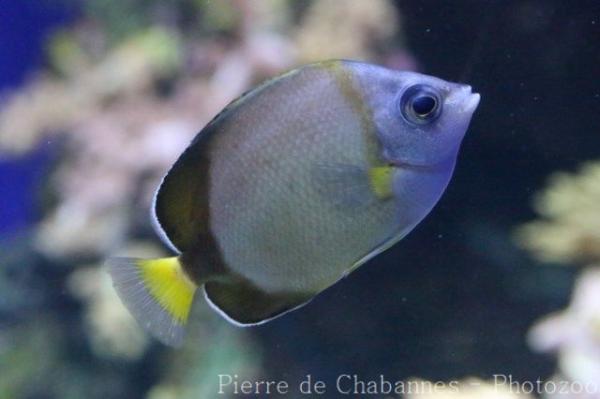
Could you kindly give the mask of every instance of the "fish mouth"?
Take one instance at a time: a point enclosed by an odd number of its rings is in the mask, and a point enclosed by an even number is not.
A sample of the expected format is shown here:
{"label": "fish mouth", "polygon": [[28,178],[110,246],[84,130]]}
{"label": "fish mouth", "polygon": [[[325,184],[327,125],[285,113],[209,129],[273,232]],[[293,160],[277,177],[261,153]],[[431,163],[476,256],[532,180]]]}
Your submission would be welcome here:
{"label": "fish mouth", "polygon": [[444,168],[447,164],[447,160],[442,161],[438,163],[426,164],[422,164],[410,163],[403,161],[399,160],[395,160],[390,162],[389,161],[389,165],[394,168],[405,170],[410,170],[422,172],[433,172],[438,171]]}
{"label": "fish mouth", "polygon": [[458,89],[454,91],[451,102],[455,103],[460,104],[460,112],[465,113],[473,113],[477,107],[479,103],[481,98],[480,94],[472,91],[472,87],[469,85],[461,85]]}
{"label": "fish mouth", "polygon": [[440,171],[447,170],[449,166],[453,164],[456,157],[452,155],[448,155],[440,160],[432,162],[425,163],[413,162],[398,158],[394,158],[387,156],[386,159],[387,164],[391,167],[404,170],[411,170],[423,172],[436,172]]}
{"label": "fish mouth", "polygon": [[463,112],[470,112],[470,113],[474,112],[477,107],[479,104],[481,97],[479,93],[471,93],[469,97],[467,98],[463,107]]}

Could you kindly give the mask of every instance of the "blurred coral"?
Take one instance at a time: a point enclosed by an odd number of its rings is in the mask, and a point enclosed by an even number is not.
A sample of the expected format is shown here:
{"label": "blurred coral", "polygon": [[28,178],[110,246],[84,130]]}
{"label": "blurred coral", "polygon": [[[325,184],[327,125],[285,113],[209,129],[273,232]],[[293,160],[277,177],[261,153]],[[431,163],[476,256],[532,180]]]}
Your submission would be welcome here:
{"label": "blurred coral", "polygon": [[[62,79],[54,79],[47,74],[39,76],[9,99],[0,114],[0,150],[19,153],[28,150],[38,142],[43,134],[65,132],[87,122],[89,117],[95,113],[102,113],[106,101],[118,96],[129,96],[133,93],[143,93],[157,79],[173,72],[180,60],[179,45],[176,35],[158,28],[149,28],[148,30],[137,34],[104,56],[102,61],[97,64],[87,57],[81,43],[71,43],[56,47],[61,56],[56,58],[68,57],[65,52],[78,52],[76,68],[62,67],[70,73]],[[62,49],[69,46],[69,50]]]}
{"label": "blurred coral", "polygon": [[549,262],[593,262],[600,261],[600,213],[598,205],[600,201],[600,162],[591,162],[584,165],[579,173],[575,174],[560,172],[551,176],[549,186],[542,193],[537,195],[534,202],[534,208],[542,216],[542,220],[538,220],[527,224],[517,231],[516,239],[519,244],[528,249],[539,259]]}
{"label": "blurred coral", "polygon": [[530,332],[529,337],[530,346],[537,351],[544,352],[553,352],[558,354],[560,374],[570,381],[577,381],[584,384],[600,382],[600,267],[591,267],[579,276],[570,306],[564,311],[547,317],[536,324]]}
{"label": "blurred coral", "polygon": [[81,268],[74,272],[69,281],[70,290],[76,297],[89,304],[86,309],[85,319],[87,324],[88,335],[91,339],[91,347],[96,354],[102,357],[111,356],[132,359],[139,358],[144,352],[148,342],[144,333],[120,301],[114,290],[107,274],[101,269],[94,267]]}
{"label": "blurred coral", "polygon": [[[74,26],[55,33],[48,44],[49,67],[32,75],[26,85],[11,93],[3,93],[0,105],[0,157],[14,157],[48,145],[61,150],[51,171],[41,219],[28,239],[41,257],[44,269],[57,282],[45,285],[49,291],[58,285],[66,305],[81,304],[81,315],[68,316],[82,324],[73,330],[85,333],[80,342],[64,342],[61,322],[51,319],[43,330],[31,331],[26,321],[0,332],[0,355],[23,360],[8,374],[2,361],[0,373],[16,376],[6,387],[0,380],[0,391],[13,393],[25,375],[36,374],[36,367],[44,368],[44,380],[49,380],[45,361],[35,362],[35,351],[45,352],[41,341],[51,346],[46,356],[60,356],[67,345],[88,345],[87,351],[100,361],[86,360],[89,367],[63,370],[64,374],[77,376],[48,394],[58,397],[80,397],[86,383],[102,380],[97,392],[85,392],[88,397],[132,397],[141,394],[121,373],[105,367],[102,362],[124,360],[131,373],[149,352],[151,343],[118,300],[101,265],[107,256],[126,253],[143,257],[158,256],[158,240],[147,242],[151,224],[148,212],[159,180],[194,136],[221,108],[252,86],[303,61],[336,57],[384,59],[406,53],[400,41],[392,46],[390,39],[398,39],[398,15],[391,1],[349,2],[324,1],[308,2],[300,8],[294,1],[260,0],[187,1],[168,3],[157,1],[107,3],[101,0],[92,0],[82,4],[83,16]],[[214,396],[217,373],[225,370],[252,378],[262,367],[259,344],[252,342],[247,330],[232,329],[206,306],[198,306],[184,350],[168,355],[157,367],[161,372],[146,383],[150,398],[201,398]],[[36,292],[34,306],[53,306],[37,288],[19,287],[19,293]],[[18,338],[19,342],[9,353],[5,344]],[[36,318],[36,312],[19,314],[19,319]],[[1,274],[0,286],[15,285]],[[17,311],[14,306],[0,302],[0,309]],[[60,315],[59,306],[47,312]],[[56,334],[49,338],[34,335]],[[10,397],[26,397],[17,392]]]}
{"label": "blurred coral", "polygon": [[301,61],[308,62],[325,59],[341,58],[367,60],[376,58],[374,53],[375,43],[384,44],[395,36],[399,31],[400,23],[398,14],[392,4],[386,0],[381,0],[342,2],[335,0],[324,0],[313,2],[305,14],[303,22],[297,32],[298,47]]}
{"label": "blurred coral", "polygon": [[[562,172],[554,174],[550,180],[549,187],[535,197],[534,206],[543,219],[531,222],[521,227],[515,235],[518,243],[529,250],[542,261],[551,262],[587,264],[588,268],[581,273],[576,284],[571,302],[566,310],[548,316],[536,324],[531,330],[528,336],[530,347],[539,352],[552,352],[558,355],[558,374],[548,381],[563,381],[580,384],[596,384],[600,379],[600,210],[600,162],[588,162],[575,174]],[[566,394],[547,394],[546,397],[577,398],[600,398],[600,392],[577,393],[571,390]]]}
{"label": "blurred coral", "polygon": [[0,399],[6,399],[20,397],[36,392],[35,388],[29,386],[28,382],[35,378],[45,381],[51,372],[53,366],[59,360],[62,347],[59,332],[50,319],[40,319],[27,324],[5,328],[0,328],[0,374]]}

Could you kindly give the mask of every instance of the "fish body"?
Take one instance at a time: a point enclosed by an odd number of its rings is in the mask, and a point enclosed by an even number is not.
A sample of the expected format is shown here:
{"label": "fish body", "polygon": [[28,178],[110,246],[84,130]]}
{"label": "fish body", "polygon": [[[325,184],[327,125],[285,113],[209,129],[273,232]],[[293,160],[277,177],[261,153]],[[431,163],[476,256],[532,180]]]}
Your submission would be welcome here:
{"label": "fish body", "polygon": [[[441,196],[452,175],[460,143],[479,100],[470,87],[411,72],[394,71],[368,64],[350,61],[330,61],[304,66],[265,83],[229,105],[201,131],[166,175],[157,193],[154,208],[157,229],[163,238],[180,255],[168,261],[115,260],[110,269],[118,293],[137,319],[147,326],[148,313],[163,314],[147,328],[165,343],[176,345],[183,340],[183,329],[196,287],[204,287],[207,301],[229,321],[243,326],[262,323],[300,306],[360,265],[400,240],[426,216]],[[163,270],[161,279],[150,279],[152,268]],[[149,311],[146,298],[151,298],[156,305]],[[139,279],[138,289],[130,286]],[[167,289],[178,281],[177,289]],[[177,299],[166,298],[176,292]]]}

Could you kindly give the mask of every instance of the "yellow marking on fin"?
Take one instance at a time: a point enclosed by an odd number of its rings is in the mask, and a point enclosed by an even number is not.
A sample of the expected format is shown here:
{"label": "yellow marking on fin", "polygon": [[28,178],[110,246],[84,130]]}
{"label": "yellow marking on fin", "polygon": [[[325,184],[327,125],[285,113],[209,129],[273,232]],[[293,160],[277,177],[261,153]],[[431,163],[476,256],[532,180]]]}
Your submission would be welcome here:
{"label": "yellow marking on fin", "polygon": [[372,167],[369,171],[369,179],[371,188],[375,194],[379,199],[386,199],[391,198],[393,194],[392,189],[392,180],[394,169],[394,167],[390,166],[379,166],[377,167]]}
{"label": "yellow marking on fin", "polygon": [[183,270],[177,257],[146,260],[141,260],[138,262],[141,272],[141,276],[150,294],[160,305],[165,310],[180,324],[186,324],[194,295],[197,285],[189,279]]}

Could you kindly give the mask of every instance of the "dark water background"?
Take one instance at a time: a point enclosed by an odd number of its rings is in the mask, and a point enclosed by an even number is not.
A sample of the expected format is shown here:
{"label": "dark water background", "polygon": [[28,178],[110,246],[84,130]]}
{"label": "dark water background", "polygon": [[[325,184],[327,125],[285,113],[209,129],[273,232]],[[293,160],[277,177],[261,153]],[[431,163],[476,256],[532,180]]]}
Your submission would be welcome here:
{"label": "dark water background", "polygon": [[[468,376],[490,377],[494,374],[512,374],[516,379],[529,380],[548,377],[556,370],[554,358],[534,353],[526,346],[525,335],[536,319],[567,305],[577,269],[538,264],[513,244],[511,237],[514,227],[535,217],[530,205],[533,193],[543,186],[549,174],[558,170],[573,170],[585,160],[600,159],[600,3],[596,1],[397,1],[404,19],[407,44],[420,63],[422,72],[453,80],[464,79],[483,97],[463,145],[455,175],[445,195],[429,217],[400,243],[318,297],[306,308],[253,330],[252,335],[265,348],[265,376],[298,381],[308,372],[332,384],[340,373],[357,374],[366,380],[382,374],[394,381],[414,376],[436,380],[446,380]],[[16,87],[23,82],[28,72],[43,64],[42,41],[56,27],[77,17],[75,8],[49,2],[4,1],[0,3],[0,88]],[[0,234],[7,237],[35,222],[40,214],[34,195],[52,158],[48,151],[41,150],[21,159],[0,161]],[[161,367],[148,361],[128,369],[131,374],[131,396],[142,395]]]}

